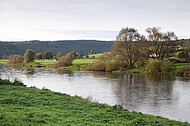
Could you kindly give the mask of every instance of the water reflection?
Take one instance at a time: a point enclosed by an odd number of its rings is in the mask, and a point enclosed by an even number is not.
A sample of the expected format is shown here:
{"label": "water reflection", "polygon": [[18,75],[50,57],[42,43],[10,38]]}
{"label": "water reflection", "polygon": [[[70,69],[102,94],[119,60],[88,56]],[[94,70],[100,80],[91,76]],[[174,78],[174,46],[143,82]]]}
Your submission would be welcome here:
{"label": "water reflection", "polygon": [[0,78],[17,78],[22,80],[28,86],[35,86],[39,88],[45,87],[54,91],[65,93],[72,95],[76,95],[84,97],[88,97],[90,94],[93,98],[93,99],[101,103],[106,103],[111,105],[118,104],[122,104],[124,108],[125,108],[131,111],[138,111],[144,113],[162,116],[172,119],[190,122],[190,98],[189,100],[190,92],[190,87],[189,78],[185,78],[165,76],[156,76],[133,74],[135,75],[123,74],[114,74],[107,72],[95,72],[73,71],[64,71],[51,69],[39,68],[32,69],[11,67],[4,65],[0,64]]}

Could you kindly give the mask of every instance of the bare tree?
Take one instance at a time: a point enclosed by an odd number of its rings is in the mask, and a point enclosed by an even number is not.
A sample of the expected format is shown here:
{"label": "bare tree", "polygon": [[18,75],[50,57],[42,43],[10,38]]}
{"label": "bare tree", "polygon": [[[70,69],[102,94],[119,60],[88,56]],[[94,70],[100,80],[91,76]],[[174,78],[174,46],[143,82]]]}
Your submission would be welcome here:
{"label": "bare tree", "polygon": [[127,65],[130,67],[134,67],[138,61],[142,60],[143,56],[142,58],[141,52],[143,48],[142,47],[142,40],[145,40],[145,37],[140,35],[136,29],[132,28],[130,28],[126,27],[121,30],[119,34],[116,38],[117,41],[116,42],[112,47],[112,52],[116,55],[120,57],[119,59],[127,61]]}
{"label": "bare tree", "polygon": [[155,59],[159,59],[163,60],[163,58],[172,53],[173,49],[174,43],[172,43],[172,41],[177,39],[176,34],[175,36],[174,32],[170,32],[164,33],[160,32],[161,28],[159,27],[153,27],[151,28],[147,28],[146,31],[149,35],[148,36],[148,37],[150,45],[149,49],[150,53],[151,56],[157,58]]}

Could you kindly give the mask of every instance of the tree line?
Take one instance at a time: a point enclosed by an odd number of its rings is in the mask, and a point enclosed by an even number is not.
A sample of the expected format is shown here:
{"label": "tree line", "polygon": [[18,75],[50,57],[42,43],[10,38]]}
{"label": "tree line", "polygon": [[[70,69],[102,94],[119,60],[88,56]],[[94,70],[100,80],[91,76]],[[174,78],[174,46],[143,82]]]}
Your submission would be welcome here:
{"label": "tree line", "polygon": [[[116,42],[112,45],[111,52],[105,53],[98,59],[96,60],[95,61],[93,65],[87,68],[89,70],[110,71],[121,70],[133,68],[137,68],[141,66],[144,66],[148,64],[150,59],[155,59],[160,61],[170,60],[174,55],[178,47],[181,47],[181,43],[177,40],[177,37],[174,32],[167,32],[165,33],[161,32],[161,28],[159,27],[150,27],[144,30],[149,34],[146,38],[144,35],[140,35],[136,29],[127,27],[122,29],[121,30],[116,38]],[[184,47],[181,51],[177,57],[180,58],[186,58],[186,60],[190,60],[190,41],[186,41],[186,42],[183,47]],[[172,65],[168,62],[164,62],[163,64],[168,64]],[[153,62],[151,63],[155,63],[157,62]],[[161,66],[165,66],[167,65],[163,65]]]}
{"label": "tree line", "polygon": [[36,52],[44,52],[48,50],[51,50],[53,54],[54,55],[55,55],[59,52],[60,52],[64,55],[70,52],[75,51],[80,53],[84,55],[86,55],[91,51],[89,50],[93,50],[97,52],[109,52],[114,42],[112,41],[105,41],[87,40],[72,40],[54,41],[39,41],[35,40],[33,41],[29,41],[11,42],[0,42],[0,58],[4,57],[2,56],[7,56],[16,54],[20,55],[24,55],[25,51],[28,49],[32,49]]}

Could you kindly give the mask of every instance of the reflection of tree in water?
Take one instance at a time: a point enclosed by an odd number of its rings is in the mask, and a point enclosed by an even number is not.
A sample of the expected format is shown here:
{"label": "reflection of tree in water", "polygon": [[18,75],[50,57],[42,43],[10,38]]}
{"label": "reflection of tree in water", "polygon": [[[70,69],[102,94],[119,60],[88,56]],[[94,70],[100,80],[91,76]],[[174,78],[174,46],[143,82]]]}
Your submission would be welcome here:
{"label": "reflection of tree in water", "polygon": [[57,73],[61,75],[62,74],[67,74],[69,76],[73,76],[74,72],[73,71],[69,71],[61,70],[57,69]]}
{"label": "reflection of tree in water", "polygon": [[190,82],[190,77],[178,77],[179,80],[185,82]]}
{"label": "reflection of tree in water", "polygon": [[119,77],[117,76],[122,76],[122,74],[118,74],[114,73],[116,74],[109,72],[105,72],[97,71],[93,71],[92,73],[94,77],[99,77],[97,78],[102,77],[107,77],[109,79],[116,79]]}
{"label": "reflection of tree in water", "polygon": [[172,90],[173,86],[172,83],[174,80],[174,78],[167,76],[152,76],[146,75],[148,76],[142,75],[130,75],[124,74],[126,75],[120,76],[118,77],[118,81],[116,87],[113,89],[115,94],[116,94],[119,103],[123,103],[124,107],[125,107],[130,110],[133,110],[143,106],[144,105],[152,106],[156,107],[163,103],[172,104],[169,102],[172,102],[176,100],[177,99],[172,98]]}
{"label": "reflection of tree in water", "polygon": [[25,74],[28,75],[34,75],[36,73],[34,68],[25,68]]}

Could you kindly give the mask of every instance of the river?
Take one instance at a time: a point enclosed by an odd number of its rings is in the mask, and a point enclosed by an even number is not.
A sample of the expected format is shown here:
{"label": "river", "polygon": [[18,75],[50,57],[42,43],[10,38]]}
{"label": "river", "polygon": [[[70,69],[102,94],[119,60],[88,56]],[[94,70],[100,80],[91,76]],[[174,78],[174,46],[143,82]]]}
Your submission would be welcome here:
{"label": "river", "polygon": [[110,105],[121,104],[122,106],[130,111],[135,111],[158,116],[162,116],[173,120],[184,121],[190,122],[190,78],[179,77],[151,75],[142,75],[136,74],[132,75],[126,74],[115,74],[103,72],[72,71],[60,71],[53,69],[37,68],[33,69],[21,68],[12,67],[4,64],[0,64],[0,78],[7,79],[14,79],[16,78],[22,81],[28,87],[35,86],[38,88],[46,88],[58,92],[69,94],[73,96],[77,95],[82,97],[91,99],[92,101],[96,101],[100,103],[105,103]]}

